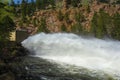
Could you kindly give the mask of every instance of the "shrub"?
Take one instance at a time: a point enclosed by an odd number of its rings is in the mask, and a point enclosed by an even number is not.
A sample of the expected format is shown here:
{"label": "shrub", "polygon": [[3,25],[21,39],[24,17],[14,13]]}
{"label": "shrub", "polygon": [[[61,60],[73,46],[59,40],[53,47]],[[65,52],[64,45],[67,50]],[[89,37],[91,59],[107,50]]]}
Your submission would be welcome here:
{"label": "shrub", "polygon": [[75,19],[77,22],[81,22],[85,21],[84,15],[81,14],[83,13],[78,12],[77,14],[77,11],[75,15]]}
{"label": "shrub", "polygon": [[66,27],[64,24],[62,24],[61,29],[62,32],[67,32],[67,28]]}
{"label": "shrub", "polygon": [[71,25],[71,30],[73,33],[77,33],[78,34],[83,32],[83,28],[81,24],[79,23],[74,24],[72,27]]}
{"label": "shrub", "polygon": [[64,18],[64,16],[62,12],[61,11],[60,9],[57,16],[57,19],[58,17],[59,21],[62,21]]}
{"label": "shrub", "polygon": [[40,23],[38,30],[38,32],[47,32],[48,34],[49,31],[46,24],[46,19],[43,17],[42,16]]}

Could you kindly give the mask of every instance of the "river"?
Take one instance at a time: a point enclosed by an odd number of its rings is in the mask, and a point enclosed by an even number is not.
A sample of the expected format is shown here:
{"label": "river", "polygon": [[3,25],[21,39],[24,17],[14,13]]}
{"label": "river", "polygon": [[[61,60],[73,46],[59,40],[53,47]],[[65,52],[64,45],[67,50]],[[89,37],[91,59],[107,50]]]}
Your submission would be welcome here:
{"label": "river", "polygon": [[34,79],[33,76],[34,74],[35,80],[120,80],[120,63],[119,65],[120,59],[120,42],[118,41],[107,39],[99,39],[91,37],[85,37],[76,35],[72,33],[53,33],[49,34],[41,33],[30,37],[22,42],[22,45],[26,48],[31,52],[30,56],[23,59],[24,68],[26,71],[24,72],[28,72],[25,74],[31,74],[32,78],[30,79]]}

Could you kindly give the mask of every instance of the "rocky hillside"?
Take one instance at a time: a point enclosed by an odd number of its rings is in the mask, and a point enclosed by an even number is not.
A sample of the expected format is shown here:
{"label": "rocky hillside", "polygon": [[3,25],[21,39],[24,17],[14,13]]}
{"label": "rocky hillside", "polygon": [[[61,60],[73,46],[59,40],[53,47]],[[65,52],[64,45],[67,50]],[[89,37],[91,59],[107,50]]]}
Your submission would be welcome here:
{"label": "rocky hillside", "polygon": [[[120,5],[115,4],[114,6],[114,4],[102,3],[95,0],[94,2],[93,0],[93,3],[86,6],[73,7],[71,5],[69,8],[65,8],[63,5],[63,8],[57,8],[53,9],[41,10],[35,11],[33,16],[31,17],[27,17],[27,22],[23,24],[21,24],[19,20],[17,23],[17,27],[18,25],[17,29],[24,29],[24,28],[28,30],[31,33],[29,34],[34,34],[39,31],[40,28],[42,32],[42,29],[44,29],[43,31],[44,33],[45,27],[47,31],[52,32],[59,32],[64,31],[71,32],[73,28],[71,27],[74,27],[77,23],[78,22],[80,23],[79,26],[81,25],[86,31],[89,31],[91,26],[91,21],[93,18],[95,12],[98,12],[98,14],[100,10],[102,10],[109,14],[111,16],[115,14],[116,13],[120,13]],[[43,28],[40,26],[44,26]]]}

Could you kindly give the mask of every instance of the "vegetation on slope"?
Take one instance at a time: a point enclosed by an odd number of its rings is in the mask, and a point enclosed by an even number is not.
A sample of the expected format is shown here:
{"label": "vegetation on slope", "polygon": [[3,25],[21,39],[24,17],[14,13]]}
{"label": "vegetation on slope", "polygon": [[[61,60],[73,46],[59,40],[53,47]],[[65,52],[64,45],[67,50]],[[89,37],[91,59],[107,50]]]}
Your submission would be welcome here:
{"label": "vegetation on slope", "polygon": [[13,77],[15,77],[11,70],[10,71],[9,62],[10,62],[14,61],[17,56],[21,56],[26,54],[25,51],[23,47],[19,45],[14,42],[11,42],[10,40],[11,32],[15,30],[15,24],[13,20],[14,18],[14,7],[7,4],[8,3],[2,3],[0,0],[0,80],[15,80],[15,78]]}
{"label": "vegetation on slope", "polygon": [[[119,26],[117,22],[119,22],[119,18],[115,18],[115,14],[116,15],[119,17],[118,15],[120,14],[119,5],[119,1],[117,0],[77,0],[63,0],[63,4],[60,4],[62,2],[58,0],[45,0],[47,1],[41,0],[36,0],[36,2],[32,1],[33,2],[29,3],[24,0],[22,0],[22,4],[16,4],[15,10],[17,10],[17,15],[21,16],[17,19],[17,27],[23,27],[29,29],[31,29],[31,34],[35,34],[37,32],[59,32],[63,30],[63,32],[71,32],[79,34],[90,34],[92,33],[95,37],[100,38],[107,36],[111,38],[118,39],[119,41],[119,31],[116,30],[116,27],[119,28],[118,26]],[[114,10],[116,11],[111,11]],[[58,5],[59,4],[59,7]]]}

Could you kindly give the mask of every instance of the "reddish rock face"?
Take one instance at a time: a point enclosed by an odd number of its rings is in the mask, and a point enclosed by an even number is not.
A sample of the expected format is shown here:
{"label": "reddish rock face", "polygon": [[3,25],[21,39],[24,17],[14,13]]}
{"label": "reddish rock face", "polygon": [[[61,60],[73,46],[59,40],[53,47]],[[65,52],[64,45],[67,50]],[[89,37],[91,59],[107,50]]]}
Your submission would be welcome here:
{"label": "reddish rock face", "polygon": [[[69,32],[72,25],[73,26],[76,22],[75,18],[76,14],[81,13],[82,13],[83,17],[84,15],[85,20],[81,22],[82,26],[89,31],[89,30],[91,26],[91,21],[95,12],[99,12],[100,9],[104,10],[105,12],[110,14],[111,16],[117,12],[120,13],[120,6],[118,5],[112,5],[104,3],[101,3],[96,0],[94,0],[92,4],[89,5],[90,11],[88,14],[87,9],[89,9],[85,6],[81,6],[80,8],[68,8],[68,0],[63,0],[63,8],[59,9],[51,10],[53,9],[45,10],[36,11],[33,16],[29,19],[29,23],[27,27],[26,26],[25,22],[22,26],[23,27],[24,27],[31,32],[29,33],[31,34],[35,34],[37,31],[38,27],[39,27],[41,22],[41,18],[44,17],[46,21],[47,29],[51,32],[60,32],[61,30],[61,26],[64,25]],[[63,20],[59,20],[58,18],[59,14],[59,11],[61,11],[62,15],[59,16],[63,16]],[[19,21],[15,22],[17,23],[17,27],[22,27],[18,25],[19,23]],[[31,27],[33,28],[28,28]]]}

